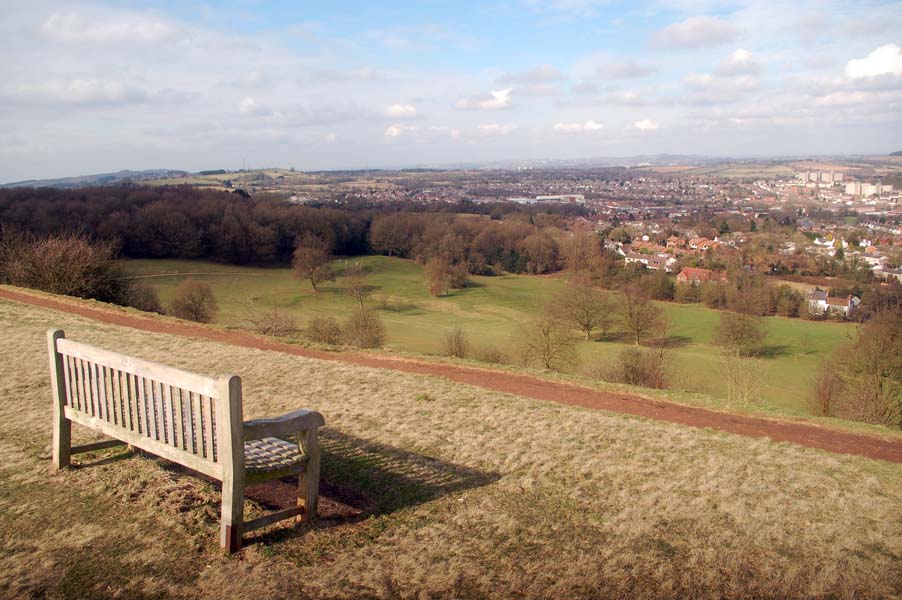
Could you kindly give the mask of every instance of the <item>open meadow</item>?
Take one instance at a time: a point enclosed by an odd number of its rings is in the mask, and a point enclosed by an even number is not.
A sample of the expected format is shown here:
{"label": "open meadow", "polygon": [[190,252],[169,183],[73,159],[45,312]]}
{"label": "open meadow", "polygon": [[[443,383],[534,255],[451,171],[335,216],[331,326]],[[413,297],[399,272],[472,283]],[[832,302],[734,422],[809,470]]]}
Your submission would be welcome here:
{"label": "open meadow", "polygon": [[[902,471],[897,464],[521,398],[442,380],[134,330],[4,300],[0,304],[0,360],[6,366],[0,387],[0,505],[0,595],[7,597],[207,597],[227,587],[233,597],[261,598],[520,597],[897,597],[902,595]],[[203,373],[235,372],[243,376],[246,418],[277,415],[304,406],[324,414],[321,522],[310,530],[290,530],[279,524],[251,539],[242,553],[228,558],[217,549],[219,487],[166,463],[115,449],[77,456],[75,468],[54,473],[49,458],[51,417],[45,334],[47,327],[62,327],[72,339]],[[246,510],[252,516],[273,490],[252,491]],[[90,439],[76,426],[75,441]]]}
{"label": "open meadow", "polygon": [[[565,285],[560,278],[511,275],[472,278],[473,285],[440,298],[429,296],[423,281],[422,267],[413,261],[379,256],[370,256],[335,260],[334,267],[339,272],[355,261],[370,268],[371,306],[380,306],[379,298],[388,298],[388,309],[379,311],[387,327],[387,345],[394,350],[425,354],[441,354],[444,335],[457,325],[462,328],[475,348],[497,347],[513,358],[517,355],[522,324],[540,313],[543,304]],[[337,281],[321,284],[319,294],[314,294],[309,282],[297,279],[289,269],[238,267],[201,261],[167,260],[131,260],[123,262],[127,273],[154,287],[165,304],[179,283],[189,276],[210,283],[220,308],[217,323],[240,326],[246,304],[278,307],[291,313],[302,328],[314,316],[329,315],[342,319],[353,311],[356,303],[345,294],[340,273]],[[812,377],[821,358],[832,352],[856,332],[853,325],[771,317],[765,320],[768,334],[766,357],[753,359],[760,384],[756,409],[796,415],[806,415]],[[673,388],[705,395],[705,402],[725,406],[727,392],[722,370],[710,341],[721,312],[696,305],[663,304],[670,318],[669,344],[671,348]],[[579,364],[573,371],[577,374],[588,374],[613,360],[631,341],[617,332],[607,341],[579,342]]]}

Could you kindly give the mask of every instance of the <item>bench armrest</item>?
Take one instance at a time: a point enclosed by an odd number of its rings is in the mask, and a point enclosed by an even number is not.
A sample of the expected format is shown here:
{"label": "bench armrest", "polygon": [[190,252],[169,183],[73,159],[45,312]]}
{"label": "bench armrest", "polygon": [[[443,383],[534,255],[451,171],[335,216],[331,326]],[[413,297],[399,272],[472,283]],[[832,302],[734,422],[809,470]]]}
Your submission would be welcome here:
{"label": "bench armrest", "polygon": [[259,419],[244,422],[244,440],[254,440],[266,437],[272,437],[325,426],[325,420],[319,412],[302,409],[275,418]]}

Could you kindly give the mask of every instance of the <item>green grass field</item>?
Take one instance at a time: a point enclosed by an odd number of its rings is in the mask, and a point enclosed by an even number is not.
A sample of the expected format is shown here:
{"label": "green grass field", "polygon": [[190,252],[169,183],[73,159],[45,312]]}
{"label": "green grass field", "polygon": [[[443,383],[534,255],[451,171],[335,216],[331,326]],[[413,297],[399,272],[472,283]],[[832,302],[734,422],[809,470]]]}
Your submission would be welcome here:
{"label": "green grass field", "polygon": [[[372,298],[388,296],[403,300],[400,310],[381,310],[388,332],[388,346],[395,350],[426,354],[441,354],[443,336],[454,326],[460,326],[475,347],[495,346],[513,355],[517,353],[520,328],[564,285],[560,279],[511,275],[473,278],[474,285],[443,298],[431,298],[423,284],[422,267],[413,261],[377,256],[369,256],[356,259],[339,259],[334,262],[337,272],[357,260],[371,269]],[[220,308],[218,323],[238,326],[243,318],[243,303],[280,307],[292,313],[302,327],[315,315],[330,315],[344,319],[356,305],[344,292],[342,279],[321,285],[320,293],[314,294],[309,282],[297,280],[289,269],[246,268],[199,261],[132,260],[124,262],[127,273],[156,288],[164,303],[186,275],[211,283]],[[813,371],[821,357],[833,350],[855,332],[852,325],[810,322],[797,319],[767,318],[769,358],[753,359],[760,374],[760,404],[792,414],[804,414]],[[670,317],[674,387],[721,398],[727,394],[718,360],[709,342],[721,313],[698,306],[667,303],[665,307]],[[612,360],[630,341],[615,334],[612,341],[579,342],[580,365],[573,372],[590,374],[594,368]]]}

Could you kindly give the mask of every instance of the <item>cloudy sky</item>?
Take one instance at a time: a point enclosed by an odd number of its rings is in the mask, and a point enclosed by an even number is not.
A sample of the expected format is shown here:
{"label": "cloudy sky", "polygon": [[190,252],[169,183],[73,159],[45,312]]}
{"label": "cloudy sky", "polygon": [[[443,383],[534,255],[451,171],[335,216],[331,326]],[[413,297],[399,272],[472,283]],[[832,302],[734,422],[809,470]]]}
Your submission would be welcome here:
{"label": "cloudy sky", "polygon": [[484,3],[430,0],[414,2],[269,2],[246,0],[219,3],[184,0],[85,2],[0,0],[3,58],[0,62],[0,182],[130,169],[161,168],[203,169],[278,166],[311,169],[401,166],[537,158],[571,158],[666,153],[740,156],[875,153],[902,150],[902,2],[781,0],[722,1],[510,0]]}

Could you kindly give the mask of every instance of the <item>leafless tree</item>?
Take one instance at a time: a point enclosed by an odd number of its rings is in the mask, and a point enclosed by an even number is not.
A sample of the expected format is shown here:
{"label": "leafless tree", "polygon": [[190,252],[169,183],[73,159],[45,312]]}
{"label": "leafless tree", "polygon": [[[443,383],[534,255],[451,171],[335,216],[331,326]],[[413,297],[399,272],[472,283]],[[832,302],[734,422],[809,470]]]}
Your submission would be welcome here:
{"label": "leafless tree", "polygon": [[578,285],[567,285],[563,291],[556,295],[546,307],[546,311],[557,315],[577,329],[583,332],[587,341],[591,339],[592,332],[596,329],[601,329],[606,334],[613,320],[614,311],[612,304],[604,293],[597,289],[589,286]]}
{"label": "leafless tree", "polygon": [[296,275],[300,278],[310,280],[314,292],[318,292],[318,285],[325,281],[335,281],[335,276],[330,263],[330,256],[325,242],[313,236],[305,236],[299,243],[294,252],[292,264]]}
{"label": "leafless tree", "polygon": [[569,325],[560,319],[548,314],[544,314],[534,321],[525,326],[522,335],[522,339],[524,359],[528,362],[536,362],[548,370],[561,370],[568,365],[576,363],[575,342]]}
{"label": "leafless tree", "polygon": [[344,272],[344,280],[346,284],[345,289],[347,294],[355,300],[356,300],[360,307],[363,308],[365,299],[369,296],[371,289],[369,286],[369,271],[359,263],[349,266]]}
{"label": "leafless tree", "polygon": [[812,392],[809,403],[814,413],[823,416],[837,416],[844,391],[844,386],[839,373],[839,366],[836,360],[828,358],[821,362],[813,378]]}
{"label": "leafless tree", "polygon": [[642,286],[640,282],[634,282],[623,287],[620,296],[620,314],[625,327],[634,337],[635,345],[640,345],[641,339],[660,329],[664,316],[663,311],[652,301],[647,292]]}

